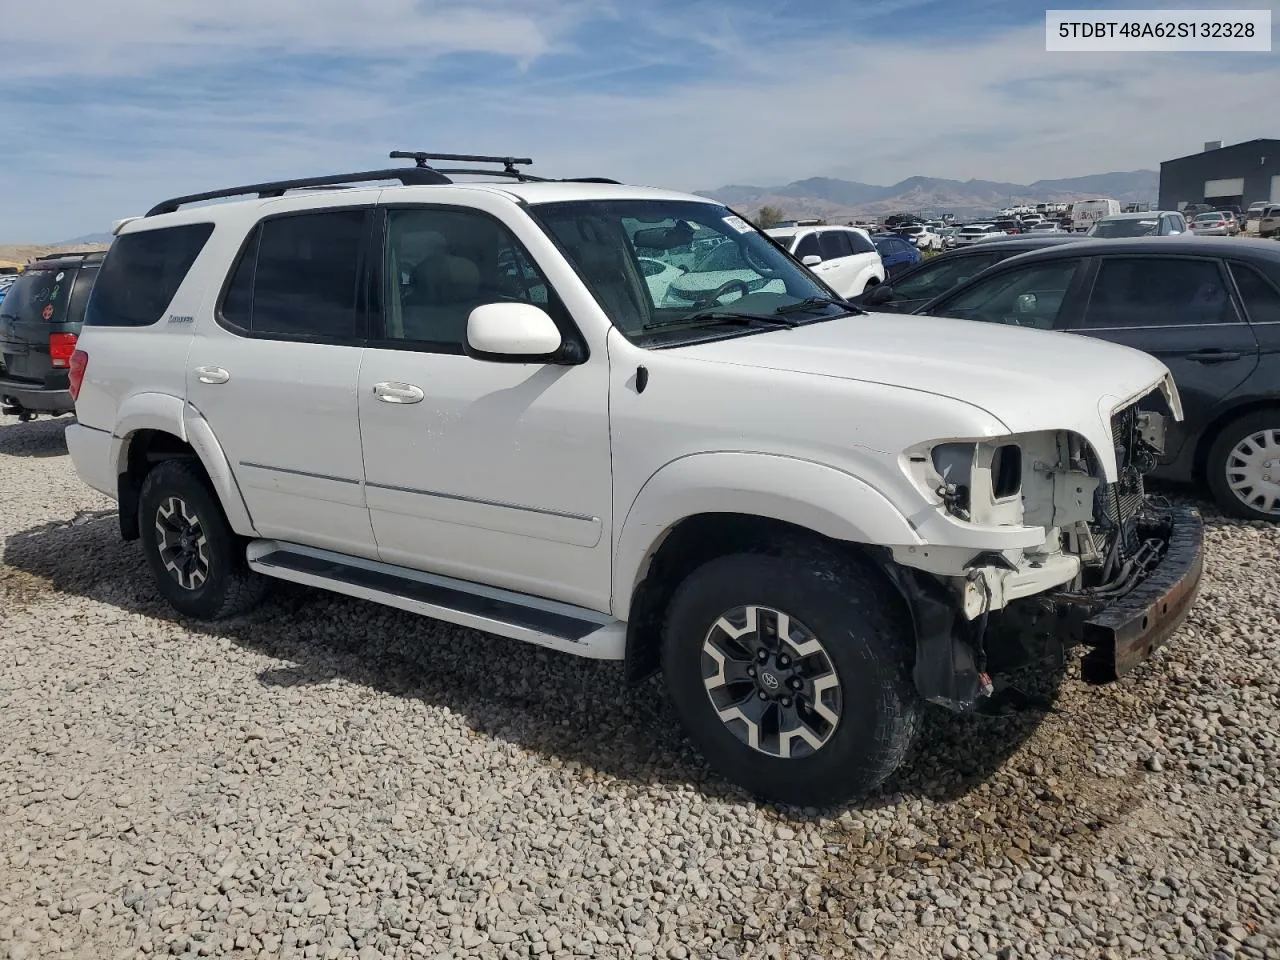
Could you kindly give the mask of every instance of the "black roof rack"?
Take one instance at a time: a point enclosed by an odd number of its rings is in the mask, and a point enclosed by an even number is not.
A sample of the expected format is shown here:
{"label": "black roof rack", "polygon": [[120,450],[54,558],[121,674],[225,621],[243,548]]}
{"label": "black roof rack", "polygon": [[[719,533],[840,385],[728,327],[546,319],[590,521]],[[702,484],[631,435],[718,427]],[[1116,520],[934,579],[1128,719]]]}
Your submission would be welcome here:
{"label": "black roof rack", "polygon": [[[415,167],[374,170],[244,185],[173,198],[157,204],[146,213],[147,217],[174,212],[183,206],[202,201],[252,195],[262,198],[279,197],[289,190],[334,188],[387,180],[397,180],[403,185],[446,185],[454,182],[448,174],[507,177],[524,182],[548,182],[548,178],[538,177],[516,169],[533,163],[530,158],[400,151],[391,151],[391,159],[413,159]],[[483,169],[467,167],[435,168],[428,161],[502,164],[502,170]],[[619,183],[608,178],[586,177],[582,178],[567,178],[559,182]]]}

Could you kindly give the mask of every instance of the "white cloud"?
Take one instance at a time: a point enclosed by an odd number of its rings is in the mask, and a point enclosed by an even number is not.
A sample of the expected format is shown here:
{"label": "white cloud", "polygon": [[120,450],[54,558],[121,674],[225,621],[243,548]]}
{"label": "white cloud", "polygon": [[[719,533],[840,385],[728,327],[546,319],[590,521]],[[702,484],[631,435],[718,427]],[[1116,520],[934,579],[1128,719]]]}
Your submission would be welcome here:
{"label": "white cloud", "polygon": [[[70,80],[86,72],[152,78],[161,97],[141,102],[101,99],[93,85],[54,122],[11,97],[23,86],[0,75],[0,111],[10,128],[0,143],[0,189],[4,194],[2,240],[38,240],[88,232],[166,196],[239,182],[387,165],[386,150],[402,148],[530,154],[543,175],[599,175],[692,190],[739,183],[773,184],[820,174],[887,184],[915,174],[1022,182],[1147,166],[1197,150],[1204,140],[1275,136],[1274,101],[1280,90],[1280,64],[1268,54],[1046,54],[1043,25],[997,31],[962,46],[931,32],[920,15],[920,40],[806,36],[777,13],[737,13],[715,3],[655,12],[585,6],[585,1],[531,0],[507,14],[492,0],[462,6],[389,0],[367,9],[334,0],[228,0],[199,7],[148,0],[119,0],[115,5],[84,5],[94,15],[5,21],[11,37],[38,26],[45,43],[9,44],[8,51],[42,46],[50,60],[5,58],[8,73],[45,69],[49,78]],[[535,68],[521,83],[476,80],[444,87],[421,79],[430,57],[460,52],[492,54]],[[576,27],[610,20],[615,41],[603,57],[573,57]],[[322,73],[287,69],[296,55],[329,52],[361,67]],[[145,36],[145,50],[165,49],[166,63],[152,62],[121,38]],[[270,88],[255,88],[248,78],[272,64]],[[885,0],[909,19],[915,0]],[[644,79],[622,84],[636,67]]]}

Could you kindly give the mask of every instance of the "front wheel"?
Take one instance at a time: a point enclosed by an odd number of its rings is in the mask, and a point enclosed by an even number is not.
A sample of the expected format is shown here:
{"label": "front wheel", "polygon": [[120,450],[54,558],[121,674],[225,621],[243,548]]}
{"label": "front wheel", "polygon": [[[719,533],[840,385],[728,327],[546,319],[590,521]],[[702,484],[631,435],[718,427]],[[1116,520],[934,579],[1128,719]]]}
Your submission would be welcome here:
{"label": "front wheel", "polygon": [[680,585],[668,609],[663,636],[663,670],[670,699],[688,735],[714,770],[760,798],[814,808],[847,801],[873,790],[900,765],[916,730],[919,702],[910,679],[911,631],[904,607],[876,570],[848,559],[803,549],[787,556],[740,554],[714,559],[695,571]]}
{"label": "front wheel", "polygon": [[216,620],[243,612],[255,605],[265,591],[265,578],[248,568],[243,543],[231,528],[201,469],[189,461],[169,460],[159,464],[145,477],[139,497],[139,520],[142,545],[159,590],[172,607],[184,615],[203,620]]}
{"label": "front wheel", "polygon": [[1226,425],[1212,443],[1206,461],[1206,472],[1209,487],[1219,507],[1230,516],[1251,520],[1280,521],[1280,408],[1270,408],[1246,415]]}

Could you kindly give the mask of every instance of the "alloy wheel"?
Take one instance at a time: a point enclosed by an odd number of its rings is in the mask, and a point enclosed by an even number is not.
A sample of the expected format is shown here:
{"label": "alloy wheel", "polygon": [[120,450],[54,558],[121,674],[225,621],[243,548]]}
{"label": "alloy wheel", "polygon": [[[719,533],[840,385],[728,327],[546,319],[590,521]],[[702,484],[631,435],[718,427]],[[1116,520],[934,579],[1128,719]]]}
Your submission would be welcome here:
{"label": "alloy wheel", "polygon": [[157,508],[155,524],[156,540],[161,560],[165,568],[183,590],[198,590],[208,579],[210,564],[208,553],[208,541],[198,516],[181,497],[169,496]]}
{"label": "alloy wheel", "polygon": [[702,649],[703,682],[709,698],[719,718],[736,738],[758,752],[784,759],[795,759],[814,754],[828,742],[840,722],[842,706],[841,686],[832,661],[821,641],[803,624],[782,611],[765,606],[747,605],[733,608],[718,618],[706,635]]}

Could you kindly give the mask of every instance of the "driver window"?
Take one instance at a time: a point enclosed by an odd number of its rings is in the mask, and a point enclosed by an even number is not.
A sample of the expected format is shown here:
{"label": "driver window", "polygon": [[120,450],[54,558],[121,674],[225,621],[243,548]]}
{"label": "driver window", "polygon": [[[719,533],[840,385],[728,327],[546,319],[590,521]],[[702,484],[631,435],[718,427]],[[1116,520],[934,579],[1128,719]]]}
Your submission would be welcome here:
{"label": "driver window", "polygon": [[1049,329],[1056,325],[1068,289],[1080,265],[1078,259],[1026,266],[1003,271],[973,286],[930,311],[932,315]]}
{"label": "driver window", "polygon": [[557,316],[561,308],[546,280],[515,236],[500,221],[475,211],[443,209],[391,209],[387,214],[384,277],[382,339],[446,353],[462,353],[470,312],[480,305],[498,302],[526,302],[540,307]]}

